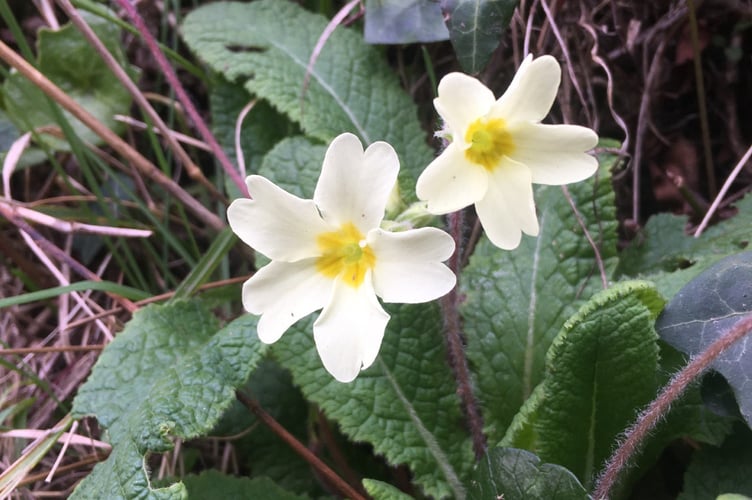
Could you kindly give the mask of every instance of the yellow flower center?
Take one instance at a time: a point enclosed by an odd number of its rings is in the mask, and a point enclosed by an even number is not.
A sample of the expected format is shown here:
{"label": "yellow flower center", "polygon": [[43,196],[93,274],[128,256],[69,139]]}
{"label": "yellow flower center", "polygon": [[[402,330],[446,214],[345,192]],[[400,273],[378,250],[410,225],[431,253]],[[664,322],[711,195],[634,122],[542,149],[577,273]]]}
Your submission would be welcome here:
{"label": "yellow flower center", "polygon": [[469,126],[465,135],[465,140],[470,146],[465,152],[466,158],[470,161],[480,165],[490,172],[500,163],[502,156],[511,154],[515,148],[512,136],[506,127],[504,119],[490,119],[480,118]]}
{"label": "yellow flower center", "polygon": [[317,271],[330,278],[340,277],[346,283],[356,288],[362,283],[368,270],[374,267],[376,259],[374,253],[366,243],[364,237],[352,223],[345,223],[339,230],[320,234],[317,238],[317,243],[322,253],[316,262]]}

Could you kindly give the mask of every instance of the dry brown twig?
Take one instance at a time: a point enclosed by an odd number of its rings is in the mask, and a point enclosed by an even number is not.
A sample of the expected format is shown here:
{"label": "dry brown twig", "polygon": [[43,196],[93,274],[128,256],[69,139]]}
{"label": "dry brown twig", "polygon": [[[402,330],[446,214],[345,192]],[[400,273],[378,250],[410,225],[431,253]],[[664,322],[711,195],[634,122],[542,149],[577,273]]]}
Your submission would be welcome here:
{"label": "dry brown twig", "polygon": [[191,178],[199,183],[218,200],[225,201],[224,197],[212,183],[204,176],[202,171],[192,160],[180,144],[175,135],[164,122],[148,101],[140,90],[91,28],[68,0],[57,0],[58,4],[69,17],[71,21],[79,30],[100,56],[110,70],[127,90],[142,110],[154,124],[155,128],[160,131],[170,148],[183,165]]}

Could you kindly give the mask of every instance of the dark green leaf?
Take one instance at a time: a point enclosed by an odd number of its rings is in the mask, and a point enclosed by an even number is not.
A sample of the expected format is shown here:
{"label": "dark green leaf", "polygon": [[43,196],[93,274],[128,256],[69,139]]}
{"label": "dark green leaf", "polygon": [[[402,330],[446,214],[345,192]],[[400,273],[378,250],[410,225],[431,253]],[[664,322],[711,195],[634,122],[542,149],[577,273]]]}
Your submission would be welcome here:
{"label": "dark green leaf", "polygon": [[[279,437],[269,431],[265,425],[257,425],[237,447],[244,457],[253,477],[267,476],[280,486],[295,492],[313,494],[320,490],[320,484],[314,475],[311,466],[288,446],[283,444]],[[271,360],[264,360],[253,373],[244,388],[258,401],[259,405],[289,432],[302,442],[308,442],[310,438],[310,406],[297,388],[293,386],[290,373]],[[239,409],[249,416],[246,407]],[[246,419],[245,429],[252,423]],[[234,433],[241,432],[239,428]]]}
{"label": "dark green leaf", "polygon": [[694,454],[692,462],[685,473],[683,490],[677,500],[699,500],[712,499],[719,495],[726,493],[736,493],[748,496],[752,495],[752,476],[750,472],[752,468],[752,432],[748,429],[739,426],[738,430],[719,448],[707,446]]}
{"label": "dark green leaf", "polygon": [[[658,320],[657,326],[660,336],[671,345],[691,356],[699,354],[733,326],[738,320],[752,311],[752,250],[727,257],[706,270],[686,285],[670,302]],[[745,339],[729,347],[713,362],[712,367],[726,378],[734,391],[741,411],[748,424],[752,425],[752,395],[747,388],[752,375],[752,356]]]}
{"label": "dark green leaf", "polygon": [[[537,238],[523,236],[520,247],[513,251],[499,250],[483,237],[461,279],[462,292],[467,296],[463,309],[468,346],[467,352],[477,379],[478,397],[483,405],[483,412],[490,441],[498,443],[516,413],[543,376],[545,354],[551,342],[564,323],[585,301],[603,288],[593,249],[588,242],[561,188],[557,186],[541,186],[535,192],[541,232]],[[603,157],[598,177],[568,187],[569,191],[594,241],[598,244],[607,277],[611,276],[616,265],[617,226],[609,170],[615,159]]]}
{"label": "dark green leaf", "polygon": [[287,367],[307,398],[319,405],[329,418],[337,422],[341,430],[354,441],[371,443],[376,451],[394,465],[406,463],[413,472],[414,481],[422,487],[427,495],[442,498],[446,497],[463,498],[462,479],[467,477],[473,460],[469,439],[464,431],[455,384],[447,365],[442,332],[442,322],[436,304],[419,305],[388,307],[391,317],[379,355],[373,366],[362,372],[354,382],[347,384],[338,383],[323,368],[312,339],[312,323],[310,319],[299,322],[274,345],[272,351],[283,366]]}
{"label": "dark green leaf", "polygon": [[173,437],[192,438],[208,432],[235,398],[234,389],[241,385],[261,359],[267,347],[255,337],[255,317],[243,316],[220,330],[214,317],[197,302],[175,302],[164,306],[151,305],[137,312],[127,326],[102,353],[86,383],[81,387],[74,401],[72,414],[76,419],[93,414],[107,430],[113,447],[113,452],[107,460],[97,465],[89,476],[79,484],[74,493],[74,498],[171,498],[183,488],[179,485],[152,491],[145,473],[145,454],[171,450]]}
{"label": "dark green leaf", "polygon": [[666,214],[653,216],[627,249],[621,253],[617,274],[648,279],[654,282],[661,293],[668,298],[673,297],[680,288],[722,258],[738,252],[747,247],[750,239],[749,227],[752,222],[752,196],[747,196],[736,204],[738,211],[737,215],[723,222],[711,227],[698,238],[686,234],[687,218]]}
{"label": "dark green leaf", "polygon": [[257,478],[253,479],[229,476],[213,470],[208,470],[199,475],[191,475],[182,479],[188,492],[188,500],[213,500],[222,499],[231,500],[235,499],[272,500],[301,500],[305,498],[294,494],[283,489],[267,478]]}
{"label": "dark green leaf", "polygon": [[378,44],[403,44],[419,42],[434,42],[449,39],[449,34],[445,24],[439,3],[434,0],[366,0],[365,23],[365,39],[367,43]]}
{"label": "dark green leaf", "polygon": [[[282,115],[275,111],[267,102],[258,100],[243,121],[240,132],[240,144],[246,168],[246,174],[257,173],[264,155],[278,142],[284,138],[292,130],[296,128]],[[212,116],[212,131],[229,158],[237,165],[235,141],[236,122],[243,108],[254,99],[240,84],[233,84],[220,77],[211,88],[210,105]],[[227,190],[231,198],[239,197],[240,193],[228,178]]]}
{"label": "dark green leaf", "polygon": [[565,468],[555,464],[542,463],[538,457],[528,451],[511,448],[492,448],[486,455],[476,470],[469,493],[469,498],[476,500],[487,500],[492,499],[515,500],[545,499],[550,500],[588,500],[589,496],[575,476]]}
{"label": "dark green leaf", "polygon": [[442,10],[448,18],[446,22],[448,28],[451,41],[463,70],[468,73],[478,73],[483,69],[502,39],[502,34],[509,24],[519,0],[441,0]]}

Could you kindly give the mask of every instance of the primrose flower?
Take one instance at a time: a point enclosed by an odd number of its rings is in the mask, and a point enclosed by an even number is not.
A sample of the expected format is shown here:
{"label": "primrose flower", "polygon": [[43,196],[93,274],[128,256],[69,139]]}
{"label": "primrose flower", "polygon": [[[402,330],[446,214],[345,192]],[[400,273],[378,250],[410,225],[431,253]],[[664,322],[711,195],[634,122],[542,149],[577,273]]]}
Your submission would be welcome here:
{"label": "primrose flower", "polygon": [[313,200],[305,200],[288,193],[263,177],[251,174],[246,180],[251,199],[236,199],[228,209],[228,220],[234,232],[247,244],[271,259],[270,263],[256,272],[243,286],[242,297],[245,310],[261,316],[257,328],[259,338],[266,343],[275,343],[292,324],[313,312],[323,308],[313,327],[314,340],[324,366],[340,382],[351,382],[361,369],[369,367],[377,356],[389,317],[377,299],[377,295],[385,302],[421,303],[441,297],[455,286],[456,277],[443,263],[454,251],[454,240],[443,231],[430,227],[391,233],[380,228],[388,199],[397,179],[399,160],[393,148],[385,142],[376,142],[364,150],[357,136],[347,133],[334,139],[327,150]]}
{"label": "primrose flower", "polygon": [[427,202],[428,211],[435,214],[446,214],[474,204],[481,223],[492,243],[503,249],[515,249],[519,244],[522,232],[536,237],[539,230],[533,197],[532,183],[558,185],[580,181],[594,174],[597,169],[597,160],[584,152],[597,145],[597,135],[589,128],[573,125],[549,125],[540,123],[553,104],[561,78],[560,66],[552,56],[543,56],[536,59],[529,55],[523,62],[506,92],[497,100],[489,89],[476,79],[461,73],[451,73],[442,78],[434,105],[444,122],[444,130],[438,133],[451,141],[444,151],[428,166],[418,179],[416,187],[417,197]]}

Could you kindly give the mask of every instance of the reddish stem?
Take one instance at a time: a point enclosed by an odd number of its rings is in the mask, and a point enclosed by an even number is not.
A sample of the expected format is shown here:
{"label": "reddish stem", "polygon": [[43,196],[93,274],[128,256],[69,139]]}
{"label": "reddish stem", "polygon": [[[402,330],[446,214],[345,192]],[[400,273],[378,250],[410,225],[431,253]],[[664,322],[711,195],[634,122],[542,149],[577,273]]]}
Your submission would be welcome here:
{"label": "reddish stem", "polygon": [[256,401],[240,391],[236,391],[236,398],[254,414],[301,457],[305,460],[319,473],[335,487],[343,497],[355,500],[365,500],[366,498],[362,493],[358,491],[345,481],[318,457],[299,441],[259,405]]}
{"label": "reddish stem", "polygon": [[155,39],[148,29],[144,21],[130,0],[118,0],[119,5],[125,10],[138,31],[139,31],[155,59],[197,130],[203,139],[209,146],[227,174],[242,193],[248,197],[247,188],[239,172],[234,166],[209,129],[197,110],[178,78],[174,70],[159,47]]}
{"label": "reddish stem", "polygon": [[[476,399],[473,392],[469,368],[465,352],[459,307],[458,285],[441,299],[445,329],[445,333],[450,363],[457,385],[457,393],[460,398],[466,421],[471,434],[474,452],[477,460],[481,459],[487,450],[487,441],[483,431],[483,419]],[[460,273],[460,256],[462,252],[462,240],[463,212],[459,211],[448,215],[449,231],[455,241],[455,251],[448,261],[448,265],[459,279]]]}
{"label": "reddish stem", "polygon": [[705,371],[721,353],[752,331],[752,313],[743,317],[738,321],[725,333],[708,346],[702,353],[692,359],[681,371],[676,374],[663,389],[656,399],[652,401],[646,410],[640,414],[637,421],[626,433],[626,437],[619,447],[608,461],[605,469],[598,480],[593,496],[594,500],[607,500],[622,470],[628,467],[630,461],[639,450],[648,434],[655,426],[668,412],[672,404],[681,396],[685,389]]}

